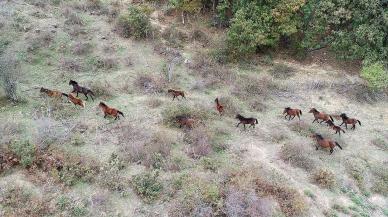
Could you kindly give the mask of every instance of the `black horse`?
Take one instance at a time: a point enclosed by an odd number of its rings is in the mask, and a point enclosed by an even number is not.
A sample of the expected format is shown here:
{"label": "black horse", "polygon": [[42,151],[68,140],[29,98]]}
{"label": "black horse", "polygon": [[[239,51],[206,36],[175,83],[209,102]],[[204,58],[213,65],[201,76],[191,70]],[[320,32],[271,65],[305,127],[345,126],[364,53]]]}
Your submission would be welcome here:
{"label": "black horse", "polygon": [[241,124],[243,124],[245,130],[246,128],[245,124],[250,124],[249,128],[250,127],[253,126],[253,128],[255,128],[255,124],[258,124],[258,120],[255,118],[246,118],[239,114],[237,114],[236,117],[240,122],[238,123],[236,127],[237,127]]}
{"label": "black horse", "polygon": [[76,81],[72,80],[70,80],[69,85],[72,85],[73,86],[73,90],[72,93],[76,93],[77,98],[78,97],[78,93],[81,93],[85,95],[86,99],[87,100],[88,100],[88,96],[89,94],[92,99],[94,102],[93,96],[95,96],[95,94],[89,89],[85,87],[79,86],[79,85]]}

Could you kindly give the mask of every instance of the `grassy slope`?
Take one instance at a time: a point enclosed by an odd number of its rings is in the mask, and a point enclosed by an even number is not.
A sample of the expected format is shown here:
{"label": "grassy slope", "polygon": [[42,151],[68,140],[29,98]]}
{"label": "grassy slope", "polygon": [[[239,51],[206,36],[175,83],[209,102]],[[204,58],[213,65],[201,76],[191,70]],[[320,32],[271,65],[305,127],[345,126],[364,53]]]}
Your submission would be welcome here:
{"label": "grassy slope", "polygon": [[[58,130],[73,123],[84,123],[88,130],[81,135],[85,143],[81,146],[74,146],[65,141],[60,148],[71,153],[77,153],[86,158],[96,159],[102,163],[106,162],[112,153],[120,152],[120,146],[115,135],[110,134],[107,130],[128,124],[139,129],[146,129],[151,134],[163,129],[177,144],[172,153],[182,158],[189,165],[184,172],[205,179],[219,179],[223,172],[231,169],[230,161],[238,161],[237,165],[250,168],[260,174],[270,173],[274,178],[279,179],[296,189],[302,194],[309,192],[316,196],[305,198],[308,202],[310,215],[321,216],[329,210],[340,215],[346,215],[332,209],[333,205],[341,205],[355,215],[381,216],[388,202],[386,197],[366,191],[367,196],[362,195],[347,165],[355,159],[365,161],[367,165],[364,184],[368,190],[374,178],[371,171],[375,165],[386,166],[387,152],[375,146],[370,142],[377,138],[383,138],[387,141],[388,114],[386,101],[379,101],[372,104],[357,102],[354,98],[357,89],[345,94],[337,90],[339,86],[363,81],[358,78],[330,68],[323,69],[314,65],[305,66],[293,63],[284,63],[296,69],[295,75],[287,79],[276,79],[272,81],[278,88],[270,90],[265,99],[259,99],[264,96],[254,95],[248,100],[236,99],[238,111],[244,114],[257,117],[260,123],[256,128],[243,131],[234,127],[235,121],[232,114],[222,118],[218,117],[214,111],[213,101],[216,96],[227,97],[233,94],[238,82],[213,88],[194,88],[203,79],[183,64],[175,67],[173,83],[166,85],[183,89],[188,92],[188,101],[172,102],[192,107],[199,106],[211,114],[207,126],[214,125],[221,128],[228,136],[223,139],[230,147],[224,152],[211,154],[209,158],[219,160],[220,165],[215,173],[202,169],[201,160],[194,160],[182,154],[189,145],[184,143],[182,130],[165,126],[162,121],[161,113],[171,105],[170,98],[164,94],[146,94],[133,87],[138,73],[163,78],[163,66],[167,60],[153,51],[153,41],[140,42],[122,38],[112,31],[114,27],[106,16],[90,15],[89,11],[81,14],[87,34],[73,37],[66,32],[74,26],[65,24],[66,16],[59,6],[47,5],[45,9],[19,1],[7,3],[1,2],[1,14],[9,24],[0,36],[11,38],[14,31],[18,38],[12,45],[24,57],[23,75],[19,85],[25,102],[16,106],[6,105],[1,107],[1,123],[18,123],[25,127],[20,136],[36,140],[36,120],[42,115],[55,117]],[[117,192],[111,191],[95,184],[82,184],[53,190],[49,188],[58,184],[47,181],[37,181],[22,169],[15,169],[2,175],[0,185],[4,187],[21,182],[30,183],[25,187],[44,198],[46,194],[54,198],[51,203],[59,200],[59,190],[82,201],[102,195],[110,208],[102,208],[97,205],[89,205],[88,209],[91,214],[100,208],[105,212],[125,216],[143,215],[147,216],[165,213],[175,200],[161,200],[147,206],[131,189],[126,197],[121,197]],[[124,112],[126,117],[120,121],[105,120],[97,107],[98,98],[95,102],[88,101],[85,109],[74,108],[71,104],[61,103],[62,109],[47,114],[47,110],[52,102],[38,96],[38,90],[30,88],[43,86],[69,92],[71,87],[67,85],[68,79],[75,79],[83,84],[91,85],[98,80],[110,87],[110,96],[102,97],[108,104],[118,108]],[[344,111],[362,121],[363,126],[357,126],[356,131],[348,131],[341,138],[334,136],[330,130],[317,124],[311,124],[312,118],[307,112],[310,106],[333,114]],[[292,144],[301,147],[303,156],[313,160],[316,164],[311,172],[283,160],[281,153],[281,146]],[[326,151],[315,151],[313,141],[305,135],[310,130],[314,130],[337,140],[345,150],[336,150],[330,157]],[[326,168],[334,172],[337,182],[333,190],[328,190],[320,187],[311,181],[311,173],[320,168]],[[51,34],[53,39],[49,47],[43,47],[31,55],[24,50],[38,33],[34,33],[35,29]],[[235,65],[229,65],[239,79],[247,75],[257,77],[270,75],[268,66],[258,66],[242,67]],[[118,64],[116,69],[95,69],[90,61],[94,56],[111,57],[117,60]],[[303,111],[302,121],[286,122],[280,112],[284,106],[300,107]],[[83,62],[84,69],[79,72],[69,72],[60,67],[65,58]],[[76,56],[72,54],[72,48],[78,42],[89,42],[92,46],[91,51],[83,55]],[[126,178],[145,170],[145,167],[133,163],[125,168],[122,174]],[[30,27],[30,31],[15,31],[13,26],[15,14],[27,18],[22,24]],[[182,51],[185,57],[190,58],[199,46],[188,43]],[[263,112],[254,111],[250,103],[256,100],[262,102],[266,107]],[[147,102],[156,98],[161,99],[161,106],[151,109]],[[165,171],[161,176],[164,181],[180,173]],[[58,24],[55,33],[51,33],[53,23]],[[46,17],[39,17],[31,15],[37,11]],[[302,134],[292,130],[300,125]],[[60,5],[72,9],[70,3]],[[125,64],[127,59],[131,59],[132,65]],[[107,53],[105,47],[111,48]],[[104,35],[107,39],[101,39]]]}

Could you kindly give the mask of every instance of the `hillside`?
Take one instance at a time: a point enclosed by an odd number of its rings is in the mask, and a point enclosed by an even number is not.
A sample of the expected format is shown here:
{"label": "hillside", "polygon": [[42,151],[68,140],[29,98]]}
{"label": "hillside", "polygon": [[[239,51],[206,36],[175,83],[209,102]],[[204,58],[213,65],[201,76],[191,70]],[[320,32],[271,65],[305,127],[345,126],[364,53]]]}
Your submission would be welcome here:
{"label": "hillside", "polygon": [[[18,102],[10,102],[6,88],[0,89],[0,216],[239,216],[388,216],[388,96],[386,91],[373,91],[359,75],[360,68],[357,61],[340,61],[321,50],[311,54],[303,62],[280,50],[257,54],[248,61],[220,62],[213,60],[212,55],[225,33],[225,29],[213,27],[207,14],[188,17],[183,25],[179,13],[153,1],[137,3],[124,0],[116,1],[11,0],[0,2],[0,51],[3,73],[8,72],[17,85]],[[95,92],[95,100],[87,99],[85,109],[69,103],[66,97],[51,98],[39,91],[41,87],[58,90],[67,94],[71,92],[70,80],[74,80]],[[342,124],[339,114],[344,113],[361,121],[353,131],[350,124],[340,136],[324,124],[312,123],[314,119],[311,108],[333,115],[336,126]],[[136,38],[136,31],[120,23],[121,15],[126,15],[129,7],[136,4],[151,23],[145,37]],[[311,137],[314,132],[339,143],[343,149],[335,148],[331,155],[328,149],[316,148],[316,140]],[[124,116],[117,120],[106,118],[98,106],[101,101],[123,112]],[[255,128],[239,126],[236,114],[257,118],[258,123]],[[287,107],[302,109],[301,119],[285,120],[283,110]],[[178,115],[190,116],[196,121],[193,128],[181,127],[175,122]],[[167,89],[184,90],[187,99],[173,100]],[[218,97],[225,110],[224,116],[219,115],[214,101]]]}

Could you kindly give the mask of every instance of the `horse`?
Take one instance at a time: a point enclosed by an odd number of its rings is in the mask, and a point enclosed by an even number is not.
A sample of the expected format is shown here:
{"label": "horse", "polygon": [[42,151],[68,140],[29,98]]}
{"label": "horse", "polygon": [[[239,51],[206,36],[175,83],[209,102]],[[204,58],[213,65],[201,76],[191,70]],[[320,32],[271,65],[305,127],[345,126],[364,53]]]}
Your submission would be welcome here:
{"label": "horse", "polygon": [[72,93],[69,93],[68,96],[68,100],[74,104],[74,105],[78,105],[82,107],[83,108],[85,108],[85,102],[79,98],[75,97]]}
{"label": "horse", "polygon": [[216,108],[220,115],[222,116],[224,112],[224,108],[219,102],[218,98],[215,99],[216,104]]}
{"label": "horse", "polygon": [[[314,108],[311,108],[309,112],[309,113],[313,113],[315,119],[314,120],[312,123],[314,123],[316,121],[319,123],[321,123],[325,121],[327,121],[331,119],[334,123],[334,119],[329,115],[322,112],[320,112]],[[323,121],[319,122],[319,120],[320,119]]]}
{"label": "horse", "polygon": [[244,126],[244,131],[246,128],[245,124],[250,124],[249,128],[250,127],[251,127],[255,128],[255,124],[258,124],[258,120],[255,118],[246,118],[239,114],[237,114],[235,118],[239,120],[239,123],[235,126],[237,127],[241,124],[245,125]]}
{"label": "horse", "polygon": [[342,150],[342,147],[336,142],[329,139],[326,139],[322,137],[323,136],[317,133],[316,133],[311,136],[311,137],[316,139],[318,144],[317,146],[316,144],[316,150],[318,150],[318,145],[322,147],[323,148],[330,148],[330,154],[332,154],[334,150],[334,147],[337,146]]}
{"label": "horse", "polygon": [[339,116],[341,117],[343,122],[340,125],[341,127],[344,123],[345,125],[346,130],[347,128],[347,124],[351,124],[352,125],[351,129],[355,130],[355,127],[357,123],[358,122],[361,127],[361,122],[358,120],[354,118],[350,118],[344,113],[343,113]]}
{"label": "horse", "polygon": [[340,135],[341,134],[341,130],[344,134],[345,132],[340,126],[336,126],[331,120],[327,120],[329,121],[326,121],[327,125],[334,130],[335,130],[335,134],[339,133],[338,134]]}
{"label": "horse", "polygon": [[57,98],[59,99],[63,96],[68,97],[68,94],[66,94],[56,90],[52,90],[41,87],[40,92],[42,93],[46,93],[49,97],[53,98]]}
{"label": "horse", "polygon": [[93,96],[95,96],[95,94],[88,88],[80,86],[79,85],[76,81],[72,80],[70,80],[68,84],[73,86],[73,90],[72,93],[76,93],[77,98],[78,96],[78,94],[81,93],[85,95],[86,99],[87,100],[88,100],[88,96],[89,94],[92,99],[94,102]]}
{"label": "horse", "polygon": [[120,119],[119,115],[123,115],[121,116],[124,117],[124,114],[120,111],[114,108],[112,108],[106,105],[105,103],[101,102],[100,101],[99,106],[102,110],[104,113],[104,118],[105,118],[109,115],[116,118],[115,119],[115,120]]}
{"label": "horse", "polygon": [[[301,114],[302,116],[302,111],[299,109],[293,109],[289,107],[286,107],[283,112],[283,114],[286,114],[285,117],[286,120],[288,115],[289,117],[288,121],[289,120],[290,120],[294,119],[296,115],[297,117],[298,115],[299,121],[300,119]],[[292,116],[292,119],[291,118]]]}
{"label": "horse", "polygon": [[179,100],[178,96],[182,96],[181,97],[186,99],[184,91],[169,89],[168,88],[168,93],[172,93],[173,97],[173,100],[176,98]]}
{"label": "horse", "polygon": [[178,123],[180,128],[182,128],[182,126],[185,126],[191,129],[193,128],[195,121],[195,119],[182,115],[180,115],[175,117],[177,122]]}

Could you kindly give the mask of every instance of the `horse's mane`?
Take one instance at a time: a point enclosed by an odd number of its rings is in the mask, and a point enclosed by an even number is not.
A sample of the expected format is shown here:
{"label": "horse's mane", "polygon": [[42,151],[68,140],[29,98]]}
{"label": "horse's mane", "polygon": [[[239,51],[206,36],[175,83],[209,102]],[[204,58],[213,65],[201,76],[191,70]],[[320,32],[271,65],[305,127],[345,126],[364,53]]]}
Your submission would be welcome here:
{"label": "horse's mane", "polygon": [[177,90],[172,89],[168,89],[168,92],[173,92]]}
{"label": "horse's mane", "polygon": [[284,108],[287,110],[288,110],[292,109],[289,107]]}
{"label": "horse's mane", "polygon": [[348,116],[344,113],[343,113],[339,116],[345,119],[348,119]]}
{"label": "horse's mane", "polygon": [[315,108],[311,108],[311,110],[315,112],[320,112]]}
{"label": "horse's mane", "polygon": [[218,102],[218,98],[217,99],[216,97],[215,102]]}
{"label": "horse's mane", "polygon": [[48,89],[41,87],[40,92],[47,92],[48,90]]}
{"label": "horse's mane", "polygon": [[104,103],[102,102],[101,101],[99,105],[106,107],[108,106]]}
{"label": "horse's mane", "polygon": [[73,84],[78,85],[78,83],[76,81],[72,80],[71,81],[70,79],[69,84]]}
{"label": "horse's mane", "polygon": [[325,138],[322,137],[322,135],[316,133],[315,136],[319,139],[321,140]]}

